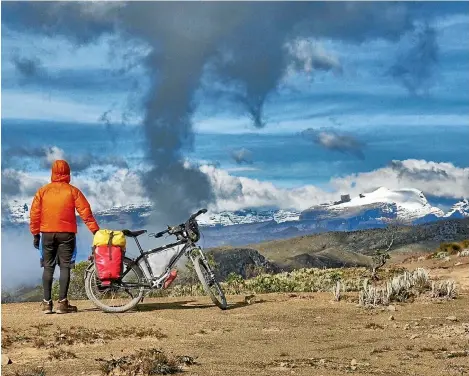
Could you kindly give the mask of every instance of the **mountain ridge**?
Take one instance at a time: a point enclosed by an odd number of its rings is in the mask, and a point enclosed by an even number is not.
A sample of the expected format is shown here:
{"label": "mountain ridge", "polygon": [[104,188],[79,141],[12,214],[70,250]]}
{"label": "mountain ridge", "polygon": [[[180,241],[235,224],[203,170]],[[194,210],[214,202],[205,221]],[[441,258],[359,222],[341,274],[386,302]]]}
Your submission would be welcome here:
{"label": "mountain ridge", "polygon": [[[428,223],[449,218],[462,218],[469,217],[469,201],[464,199],[454,204],[447,213],[429,203],[422,191],[412,188],[407,188],[396,190],[390,190],[384,187],[380,187],[375,190],[352,198],[348,195],[342,195],[338,201],[325,203],[312,206],[302,211],[291,209],[242,209],[235,211],[226,211],[217,213],[209,212],[197,218],[201,227],[217,228],[230,226],[262,223],[266,224],[270,223],[283,224],[315,221],[319,227],[325,227],[328,231],[343,228],[349,230],[364,228],[372,228],[382,226],[392,221],[397,221],[409,224],[417,224]],[[143,226],[152,212],[151,204],[143,203],[111,208],[94,212],[97,219],[106,223],[119,223],[125,226]],[[29,222],[29,205],[19,200],[15,200],[9,204],[9,214],[2,217],[2,226],[25,223]]]}

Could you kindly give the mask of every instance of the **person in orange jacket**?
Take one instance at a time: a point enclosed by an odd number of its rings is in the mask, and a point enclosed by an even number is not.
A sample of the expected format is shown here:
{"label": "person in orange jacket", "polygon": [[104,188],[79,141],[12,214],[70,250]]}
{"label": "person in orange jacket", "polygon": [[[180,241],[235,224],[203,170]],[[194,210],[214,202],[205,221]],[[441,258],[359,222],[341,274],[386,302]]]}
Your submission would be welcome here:
{"label": "person in orange jacket", "polygon": [[39,250],[43,269],[43,275],[44,299],[41,305],[42,313],[49,314],[53,312],[52,291],[53,276],[57,260],[60,268],[60,286],[58,306],[56,312],[63,313],[76,312],[78,307],[70,305],[67,298],[70,279],[70,269],[74,266],[76,254],[76,240],[77,226],[75,208],[90,231],[94,234],[98,231],[99,227],[93,215],[88,201],[79,189],[70,184],[70,168],[67,162],[63,160],[56,160],[52,167],[51,182],[38,190],[33,200],[30,213],[30,230],[34,238],[34,247]]}

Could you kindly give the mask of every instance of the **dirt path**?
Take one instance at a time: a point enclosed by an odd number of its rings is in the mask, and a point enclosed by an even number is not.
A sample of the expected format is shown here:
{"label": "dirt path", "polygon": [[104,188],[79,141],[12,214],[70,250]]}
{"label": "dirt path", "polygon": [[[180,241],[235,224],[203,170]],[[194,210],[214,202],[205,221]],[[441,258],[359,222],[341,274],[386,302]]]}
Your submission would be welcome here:
{"label": "dirt path", "polygon": [[[194,357],[199,364],[188,367],[185,373],[189,375],[321,375],[328,376],[343,375],[349,372],[355,375],[439,375],[469,375],[469,340],[469,333],[463,325],[469,323],[469,297],[465,296],[453,301],[443,303],[419,302],[397,306],[397,311],[379,310],[365,310],[349,302],[331,302],[331,294],[292,295],[261,295],[257,304],[245,305],[242,296],[230,297],[231,308],[226,311],[219,310],[206,299],[159,299],[140,305],[140,311],[117,315],[105,314],[95,310],[89,302],[78,302],[81,313],[66,315],[41,315],[38,303],[2,305],[2,337],[17,338],[3,353],[8,355],[14,363],[2,367],[2,375],[12,374],[23,365],[45,366],[46,376],[101,375],[99,358],[110,359],[132,353],[141,348],[155,347],[174,354]],[[47,360],[50,349],[36,348],[42,338],[45,342],[56,341],[52,334],[62,327],[62,332],[71,327],[84,327],[98,333],[114,330],[114,339],[92,344],[61,345],[59,348],[72,352],[77,358],[64,360]],[[140,333],[141,339],[114,329],[123,327],[134,327],[141,330],[154,329],[150,336]],[[448,315],[456,316],[457,321],[447,320]],[[86,329],[77,328],[75,332],[86,333]],[[158,329],[167,337],[159,339]],[[353,358],[358,363],[351,367]],[[31,338],[22,340],[21,335]],[[388,320],[391,314],[395,320]]]}

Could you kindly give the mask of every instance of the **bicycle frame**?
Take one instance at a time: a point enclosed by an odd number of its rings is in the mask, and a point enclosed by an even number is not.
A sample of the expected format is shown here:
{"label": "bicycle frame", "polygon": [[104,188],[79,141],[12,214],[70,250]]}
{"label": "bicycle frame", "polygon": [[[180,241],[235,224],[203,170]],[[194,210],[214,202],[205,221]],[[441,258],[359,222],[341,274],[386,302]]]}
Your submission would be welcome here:
{"label": "bicycle frame", "polygon": [[[189,253],[196,248],[201,249],[189,240],[182,240],[149,250],[150,251],[144,251],[136,236],[134,239],[141,254],[135,259],[130,259],[132,262],[131,266],[135,266],[141,269],[138,262],[143,259],[147,268],[150,278],[150,284],[139,284],[125,283],[126,286],[139,285],[136,287],[143,287],[152,289],[157,288],[161,288],[163,282],[169,274],[171,270],[183,255]],[[149,262],[147,256],[158,253],[185,243],[184,247],[175,254],[166,266],[163,274],[158,276],[154,275]],[[121,279],[132,269],[130,267],[122,274]],[[192,260],[191,256],[188,257]]]}

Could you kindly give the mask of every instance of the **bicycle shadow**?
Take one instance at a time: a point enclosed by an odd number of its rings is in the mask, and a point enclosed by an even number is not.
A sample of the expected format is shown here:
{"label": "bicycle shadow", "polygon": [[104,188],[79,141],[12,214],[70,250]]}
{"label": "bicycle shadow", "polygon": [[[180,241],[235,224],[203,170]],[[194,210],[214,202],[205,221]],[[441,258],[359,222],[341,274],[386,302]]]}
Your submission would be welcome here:
{"label": "bicycle shadow", "polygon": [[[171,302],[162,302],[154,301],[146,303],[144,302],[137,305],[136,307],[126,313],[147,312],[163,310],[185,310],[208,309],[213,309],[218,307],[212,303],[197,303],[198,300],[192,299],[190,300],[186,300]],[[250,304],[246,301],[227,303],[226,311],[243,308],[248,306],[253,305],[261,304],[267,302],[264,300],[258,300]],[[81,312],[99,312],[101,309],[94,307],[90,308],[80,309]]]}
{"label": "bicycle shadow", "polygon": [[[217,308],[216,304],[210,303],[196,303],[196,300],[185,300],[187,301],[169,302],[160,302],[142,303],[138,305],[134,310],[144,312],[162,310],[180,310],[203,309],[210,309]],[[228,302],[226,310],[230,310],[242,308],[251,305],[246,302],[236,302],[232,303]],[[259,301],[255,303],[258,304],[264,301]]]}

